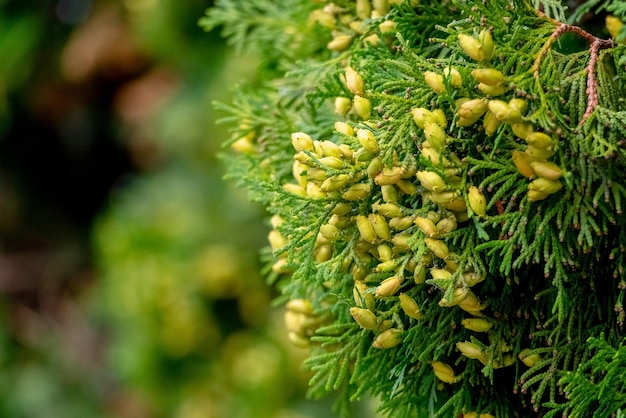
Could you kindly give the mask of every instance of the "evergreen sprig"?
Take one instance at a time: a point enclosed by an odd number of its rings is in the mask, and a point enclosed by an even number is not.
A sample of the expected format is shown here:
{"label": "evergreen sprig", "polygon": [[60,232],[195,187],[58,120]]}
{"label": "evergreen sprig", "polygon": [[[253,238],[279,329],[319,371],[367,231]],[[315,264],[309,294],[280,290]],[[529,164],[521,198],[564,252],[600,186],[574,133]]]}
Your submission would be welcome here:
{"label": "evergreen sprig", "polygon": [[[245,185],[273,216],[269,239],[274,255],[271,277],[288,300],[286,318],[291,341],[312,351],[306,363],[314,372],[310,396],[340,392],[339,411],[349,414],[348,401],[376,395],[383,414],[396,417],[433,416],[550,416],[563,415],[608,417],[622,412],[623,386],[593,383],[623,378],[620,368],[624,334],[624,271],[626,227],[623,216],[626,123],[624,45],[591,33],[560,1],[379,1],[295,2],[276,6],[266,0],[222,0],[203,22],[210,27],[222,24],[239,48],[261,52],[265,70],[257,87],[242,88],[231,105],[218,105],[228,114],[223,121],[236,124],[230,144],[238,153],[225,155],[230,177]],[[623,16],[622,3],[590,1],[582,6],[587,12]],[[612,365],[605,377],[600,370],[608,361]]]}

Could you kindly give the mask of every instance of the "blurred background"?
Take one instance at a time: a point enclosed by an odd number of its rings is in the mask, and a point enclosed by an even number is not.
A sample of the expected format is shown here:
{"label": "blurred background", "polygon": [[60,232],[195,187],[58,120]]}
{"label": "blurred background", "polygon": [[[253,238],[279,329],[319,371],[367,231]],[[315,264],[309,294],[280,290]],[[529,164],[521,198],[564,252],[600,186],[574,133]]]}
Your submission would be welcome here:
{"label": "blurred background", "polygon": [[204,33],[197,23],[212,2],[208,0],[53,0],[0,0],[0,418],[170,417],[183,418],[266,417],[289,418],[330,416],[328,402],[304,401],[308,376],[301,365],[307,352],[287,343],[280,310],[269,305],[275,295],[259,274],[259,249],[266,244],[267,223],[261,209],[249,203],[245,193],[222,180],[223,168],[216,156],[229,133],[215,122],[213,100],[229,101],[230,88],[241,79],[255,80],[255,59],[231,55],[218,33]]}

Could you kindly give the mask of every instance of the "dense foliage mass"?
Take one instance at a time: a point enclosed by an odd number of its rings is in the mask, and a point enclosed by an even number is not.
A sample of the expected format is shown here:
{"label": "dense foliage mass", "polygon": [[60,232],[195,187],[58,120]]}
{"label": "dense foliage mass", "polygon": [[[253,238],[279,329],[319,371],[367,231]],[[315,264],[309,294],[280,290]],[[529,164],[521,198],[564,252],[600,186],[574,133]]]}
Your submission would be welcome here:
{"label": "dense foliage mass", "polygon": [[625,68],[622,21],[626,16],[626,2],[588,1],[571,13],[558,1],[312,1],[222,0],[202,22],[208,28],[224,24],[224,32],[238,49],[257,52],[263,61],[261,85],[240,87],[232,105],[218,105],[230,115],[224,119],[233,125],[232,153],[225,156],[231,177],[244,184],[272,215],[269,240],[274,258],[269,278],[280,288],[287,303],[285,318],[292,342],[310,348],[311,396],[340,392],[339,409],[347,415],[350,401],[370,394],[380,398],[380,408],[387,416],[541,417],[570,416],[618,417],[626,406],[624,332],[626,225],[624,214],[626,149]]}

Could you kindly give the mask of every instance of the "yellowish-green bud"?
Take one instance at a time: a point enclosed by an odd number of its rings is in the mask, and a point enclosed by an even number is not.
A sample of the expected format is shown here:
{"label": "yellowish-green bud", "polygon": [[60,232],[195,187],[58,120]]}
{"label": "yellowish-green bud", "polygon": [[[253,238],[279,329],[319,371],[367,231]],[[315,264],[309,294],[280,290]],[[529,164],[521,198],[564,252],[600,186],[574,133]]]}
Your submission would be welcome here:
{"label": "yellowish-green bud", "polygon": [[386,220],[382,215],[378,214],[370,214],[368,217],[377,236],[382,239],[386,240],[390,240],[390,231],[389,226]]}
{"label": "yellowish-green bud", "polygon": [[307,183],[305,191],[306,191],[306,196],[316,199],[326,198],[327,194],[321,190],[320,186],[312,182],[308,182],[310,183]]}
{"label": "yellowish-green bud", "polygon": [[373,341],[372,346],[378,349],[388,349],[396,346],[402,342],[403,336],[403,332],[395,328],[389,328],[378,335]]}
{"label": "yellowish-green bud", "polygon": [[419,264],[415,267],[413,274],[414,282],[416,284],[422,284],[424,283],[426,279],[427,269],[423,265]]}
{"label": "yellowish-green bud", "polygon": [[400,304],[402,309],[406,315],[412,318],[419,320],[423,318],[423,314],[418,304],[413,298],[408,295],[404,293],[400,293],[399,296]]}
{"label": "yellowish-green bud", "polygon": [[363,148],[373,153],[377,153],[379,150],[378,144],[373,132],[367,129],[357,129],[357,138]]}
{"label": "yellowish-green bud", "polygon": [[356,13],[359,18],[363,20],[365,19],[369,19],[371,16],[371,12],[372,10],[370,0],[356,0]]}
{"label": "yellowish-green bud", "polygon": [[477,344],[467,341],[457,342],[456,345],[457,349],[461,352],[461,354],[471,359],[477,359],[483,355],[481,348]]}
{"label": "yellowish-green bud", "polygon": [[393,257],[393,252],[390,246],[386,244],[382,244],[377,246],[378,259],[382,260],[380,261],[384,261],[391,260]]}
{"label": "yellowish-green bud", "polygon": [[377,317],[373,312],[368,309],[357,307],[350,307],[350,313],[353,318],[362,328],[370,330],[376,330],[378,323]]}
{"label": "yellowish-green bud", "polygon": [[529,178],[534,177],[535,173],[531,165],[532,160],[531,156],[524,152],[519,151],[515,149],[512,153],[512,159],[516,167],[521,174],[525,177]]}
{"label": "yellowish-green bud", "polygon": [[440,177],[437,173],[429,171],[418,171],[416,174],[417,179],[419,180],[423,187],[430,191],[435,192],[440,192],[444,191],[446,187],[446,183],[444,179]]}
{"label": "yellowish-green bud", "polygon": [[296,132],[291,134],[291,139],[293,147],[297,151],[314,151],[313,141],[311,137],[305,133],[301,132]]}
{"label": "yellowish-green bud", "polygon": [[339,190],[346,186],[350,179],[350,175],[346,174],[338,174],[330,177],[323,181],[320,187],[321,190],[325,192],[330,192]]}
{"label": "yellowish-green bud", "polygon": [[273,251],[275,251],[283,247],[288,244],[287,240],[279,231],[275,230],[271,230],[268,234],[268,240],[271,247]]}
{"label": "yellowish-green bud", "polygon": [[482,318],[466,318],[461,321],[461,325],[467,329],[472,331],[479,332],[485,332],[491,329],[492,325],[490,322]]}
{"label": "yellowish-green bud", "polygon": [[534,130],[533,126],[531,123],[525,122],[521,122],[523,123],[516,123],[511,125],[513,133],[517,136],[523,139],[526,139]]}
{"label": "yellowish-green bud", "polygon": [[[623,26],[623,22],[617,17],[612,15],[608,15],[605,19],[606,28],[613,39],[617,39],[621,31]],[[618,43],[622,43],[626,42],[623,39]]]}
{"label": "yellowish-green bud", "polygon": [[501,121],[497,119],[495,115],[491,111],[487,111],[484,117],[483,122],[483,126],[485,130],[485,135],[489,136],[493,135],[501,124]]}
{"label": "yellowish-green bud", "polygon": [[376,293],[374,294],[378,297],[387,297],[392,296],[396,294],[400,288],[403,280],[400,276],[392,276],[382,281],[380,285],[376,289]]}
{"label": "yellowish-green bud", "polygon": [[337,34],[329,43],[328,41],[327,47],[330,51],[341,52],[347,49],[350,45],[352,41],[353,37],[352,35],[344,34]]}
{"label": "yellowish-green bud", "polygon": [[[441,204],[443,207],[454,212],[459,212],[464,211],[467,209],[465,201],[463,197],[462,196],[458,196],[454,198]],[[434,193],[431,193],[431,201],[434,194]]]}
{"label": "yellowish-green bud", "polygon": [[499,71],[495,69],[489,68],[480,68],[472,70],[471,74],[474,79],[480,83],[492,86],[497,86],[501,85],[505,83],[505,78],[503,74]]}
{"label": "yellowish-green bud", "polygon": [[346,85],[353,94],[362,96],[364,93],[364,83],[362,78],[360,74],[353,69],[352,67],[348,66],[345,70],[345,77]]}
{"label": "yellowish-green bud", "polygon": [[377,206],[377,211],[386,217],[391,218],[402,217],[402,210],[400,206],[394,203],[384,203]]}
{"label": "yellowish-green bud", "polygon": [[435,116],[433,115],[431,111],[425,108],[416,108],[412,109],[411,113],[414,121],[419,128],[424,129],[426,122],[436,122]]}
{"label": "yellowish-green bud", "polygon": [[[409,242],[413,235],[409,234],[395,234],[391,239],[391,241],[394,245],[393,251],[396,253],[400,252],[404,252],[410,249]],[[397,217],[393,219],[398,219]]]}
{"label": "yellowish-green bud", "polygon": [[529,156],[530,160],[545,160],[553,156],[556,152],[556,146],[551,146],[547,148],[539,148],[530,144],[526,149],[525,153]]}
{"label": "yellowish-green bud", "polygon": [[431,267],[430,271],[432,278],[436,280],[450,280],[452,277],[452,273],[446,269],[432,268]]}
{"label": "yellowish-green bud", "polygon": [[458,37],[459,45],[468,56],[474,60],[480,62],[485,61],[485,53],[481,44],[481,42],[472,36],[464,34],[459,34]]}
{"label": "yellowish-green bud", "polygon": [[350,137],[354,136],[354,131],[353,127],[348,124],[347,123],[338,121],[339,122],[335,122],[334,127],[336,131]]}
{"label": "yellowish-green bud", "polygon": [[357,228],[360,234],[364,241],[371,243],[375,243],[378,239],[378,237],[372,225],[367,217],[363,215],[356,215],[356,222]]}
{"label": "yellowish-green bud", "polygon": [[323,141],[314,141],[314,148],[315,152],[321,156],[330,156],[340,158],[342,157],[342,153],[338,145],[331,141],[325,140]]}
{"label": "yellowish-green bud", "polygon": [[382,184],[381,189],[383,200],[384,202],[388,203],[392,203],[397,202],[399,198],[398,191],[394,185],[383,185]]}
{"label": "yellowish-green bud", "polygon": [[288,301],[286,305],[286,309],[296,312],[311,316],[314,312],[311,302],[305,299],[293,299]]}
{"label": "yellowish-green bud", "polygon": [[240,138],[231,144],[231,148],[235,151],[242,154],[252,155],[257,153],[257,149],[252,141],[248,136],[243,136],[245,137]]}
{"label": "yellowish-green bud", "polygon": [[431,71],[425,71],[424,74],[424,79],[427,85],[437,94],[439,94],[445,91],[445,86],[443,82],[443,76],[435,73]]}
{"label": "yellowish-green bud", "polygon": [[546,150],[550,149],[554,146],[554,142],[550,136],[544,133],[540,132],[531,132],[524,140],[530,145],[538,149]]}
{"label": "yellowish-green bud", "polygon": [[522,121],[521,114],[517,109],[510,107],[508,103],[501,100],[490,100],[488,104],[489,110],[495,115],[497,119],[510,124],[518,123]]}
{"label": "yellowish-green bud", "polygon": [[457,229],[457,221],[455,217],[454,216],[450,216],[445,218],[444,218],[439,221],[436,223],[436,227],[438,232],[438,235],[443,235],[451,232]]}
{"label": "yellowish-green bud", "polygon": [[478,36],[478,40],[481,45],[484,57],[484,61],[488,61],[491,60],[495,52],[495,45],[491,33],[488,29],[483,29]]}
{"label": "yellowish-green bud", "polygon": [[307,192],[305,188],[298,184],[288,183],[287,183],[282,186],[285,191],[294,195],[299,196],[303,196],[301,197],[307,196]]}
{"label": "yellowish-green bud", "polygon": [[407,216],[403,217],[396,217],[389,220],[389,226],[395,230],[398,231],[403,231],[407,229],[412,225],[413,225],[413,218],[410,216]]}
{"label": "yellowish-green bud", "polygon": [[446,143],[446,136],[444,130],[436,123],[425,122],[424,133],[430,147],[436,149],[434,150],[441,151],[445,147]]}
{"label": "yellowish-green bud", "polygon": [[547,193],[536,190],[529,189],[527,193],[528,199],[531,202],[542,200],[548,197],[550,195]]}
{"label": "yellowish-green bud", "polygon": [[353,102],[355,111],[359,117],[360,117],[364,120],[369,120],[371,113],[371,103],[368,99],[363,97],[359,95],[355,95]]}
{"label": "yellowish-green bud", "polygon": [[310,340],[303,335],[297,332],[293,331],[289,331],[288,334],[288,340],[295,346],[299,348],[308,348],[310,345]]}
{"label": "yellowish-green bud", "polygon": [[389,0],[372,0],[371,2],[374,9],[374,10],[382,16],[386,15],[389,11],[390,9]]}
{"label": "yellowish-green bud", "polygon": [[468,198],[470,206],[475,215],[479,217],[483,217],[486,213],[486,207],[487,203],[484,194],[475,186],[471,186],[468,191]]}
{"label": "yellowish-green bud", "polygon": [[332,255],[332,247],[327,244],[323,244],[325,245],[321,245],[314,249],[314,258],[317,263],[322,263],[331,259]]}
{"label": "yellowish-green bud", "polygon": [[477,87],[479,91],[480,91],[487,96],[494,97],[500,96],[506,92],[507,88],[503,85],[496,85],[496,86],[483,83],[479,83]]}
{"label": "yellowish-green bud", "polygon": [[488,102],[484,99],[477,98],[477,99],[468,100],[459,105],[457,111],[457,115],[459,119],[457,121],[457,126],[463,127],[464,126],[469,126],[473,124],[480,119],[480,118],[488,109]]}
{"label": "yellowish-green bud", "polygon": [[433,118],[434,117],[436,122],[441,128],[445,128],[447,125],[447,119],[445,113],[442,109],[436,109],[432,111]]}
{"label": "yellowish-green bud", "polygon": [[509,101],[509,106],[512,108],[518,110],[522,115],[526,110],[528,102],[524,99],[518,98],[514,98]]}
{"label": "yellowish-green bud", "polygon": [[391,34],[396,32],[397,24],[397,23],[391,20],[386,20],[379,25],[379,29],[382,34],[385,35]]}
{"label": "yellowish-green bud", "polygon": [[541,361],[541,355],[537,354],[528,355],[529,349],[524,349],[518,354],[518,358],[528,367],[532,367],[534,366]]}
{"label": "yellowish-green bud", "polygon": [[484,273],[480,274],[476,272],[465,272],[463,275],[463,279],[465,283],[468,287],[472,287],[477,284],[485,280],[486,276],[486,274]]}
{"label": "yellowish-green bud", "polygon": [[544,178],[548,180],[558,180],[563,174],[563,172],[559,166],[552,162],[546,161],[534,161],[530,163],[530,164],[537,176]]}
{"label": "yellowish-green bud", "polygon": [[484,308],[479,302],[477,298],[473,292],[468,288],[465,296],[458,306],[465,311],[475,316],[482,316],[482,312],[481,312]]}
{"label": "yellowish-green bud", "polygon": [[369,309],[370,311],[374,311],[375,307],[375,299],[373,294],[368,291],[368,286],[364,282],[360,280],[356,280],[355,285],[353,289],[353,295],[355,302],[358,307],[365,308]]}
{"label": "yellowish-green bud", "polygon": [[425,238],[424,241],[427,248],[437,257],[441,259],[447,258],[449,254],[449,250],[447,244],[440,240],[432,238]]}
{"label": "yellowish-green bud", "polygon": [[436,377],[445,383],[451,384],[456,383],[457,379],[451,366],[445,363],[438,361],[433,361],[431,364],[434,373]]}
{"label": "yellowish-green bud", "polygon": [[393,260],[389,260],[383,261],[376,266],[374,268],[374,272],[379,273],[386,272],[390,272],[397,268],[398,262],[397,260],[391,259]]}
{"label": "yellowish-green bud", "polygon": [[380,173],[381,173],[384,167],[384,166],[381,159],[377,157],[371,160],[366,170],[369,177],[373,179]]}
{"label": "yellowish-green bud", "polygon": [[323,165],[332,169],[340,169],[345,168],[346,164],[346,163],[339,158],[334,156],[327,156],[318,159],[319,163]]}
{"label": "yellowish-green bud", "polygon": [[418,217],[413,221],[418,227],[427,237],[434,238],[438,238],[438,231],[436,226],[434,222],[427,218],[422,217]]}
{"label": "yellowish-green bud", "polygon": [[352,185],[342,194],[342,198],[349,201],[358,201],[364,199],[371,194],[371,186],[366,183],[358,183]]}
{"label": "yellowish-green bud", "polygon": [[340,96],[335,98],[334,105],[334,109],[335,113],[344,116],[349,112],[352,107],[352,100],[346,97],[342,97]]}
{"label": "yellowish-green bud", "polygon": [[335,241],[341,238],[341,231],[334,225],[329,224],[325,224],[320,227],[320,234],[325,238],[330,241]]}
{"label": "yellowish-green bud", "polygon": [[557,180],[550,180],[545,178],[539,177],[531,182],[529,185],[529,190],[535,190],[539,192],[548,194],[552,194],[560,190],[563,186],[561,182]]}
{"label": "yellowish-green bud", "polygon": [[460,73],[455,68],[448,67],[444,68],[443,73],[445,77],[449,78],[450,82],[450,84],[454,87],[461,87],[462,83],[462,77]]}
{"label": "yellowish-green bud", "polygon": [[380,172],[374,177],[374,181],[379,185],[390,185],[397,184],[402,178],[403,170],[400,166],[396,166],[389,168],[383,168],[381,172]]}

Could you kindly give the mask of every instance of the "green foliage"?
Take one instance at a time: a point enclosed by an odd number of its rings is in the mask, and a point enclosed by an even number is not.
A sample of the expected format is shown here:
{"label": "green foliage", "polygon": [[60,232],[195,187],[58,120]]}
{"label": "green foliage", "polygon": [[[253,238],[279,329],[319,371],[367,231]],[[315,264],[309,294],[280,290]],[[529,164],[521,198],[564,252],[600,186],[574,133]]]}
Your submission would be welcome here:
{"label": "green foliage", "polygon": [[[307,364],[314,372],[309,395],[316,397],[338,390],[341,400],[379,396],[380,410],[390,417],[455,416],[475,411],[500,417],[565,415],[586,416],[585,405],[599,405],[595,417],[617,415],[623,395],[621,385],[603,386],[592,392],[583,389],[597,372],[587,361],[599,347],[592,341],[602,333],[604,350],[617,349],[624,339],[623,286],[626,223],[622,215],[626,161],[623,46],[565,23],[567,8],[559,1],[499,1],[417,2],[349,1],[294,4],[289,25],[264,0],[254,1],[256,16],[242,1],[224,0],[208,12],[207,25],[224,24],[238,46],[264,53],[271,38],[276,49],[262,58],[277,72],[263,76],[259,87],[240,89],[232,105],[218,105],[234,132],[232,146],[238,153],[223,156],[230,168],[229,177],[242,184],[274,215],[269,239],[275,257],[271,276],[287,299],[311,301],[316,324],[288,323],[292,338],[312,350]],[[365,309],[376,317],[360,323],[351,308]],[[464,325],[479,321],[490,329],[478,331]],[[590,1],[585,8],[599,13],[606,7]],[[471,343],[476,352],[460,352],[459,343]],[[349,409],[340,400],[339,410],[346,415]],[[607,7],[620,16],[618,3]],[[306,49],[303,43],[316,44],[318,49]]]}

